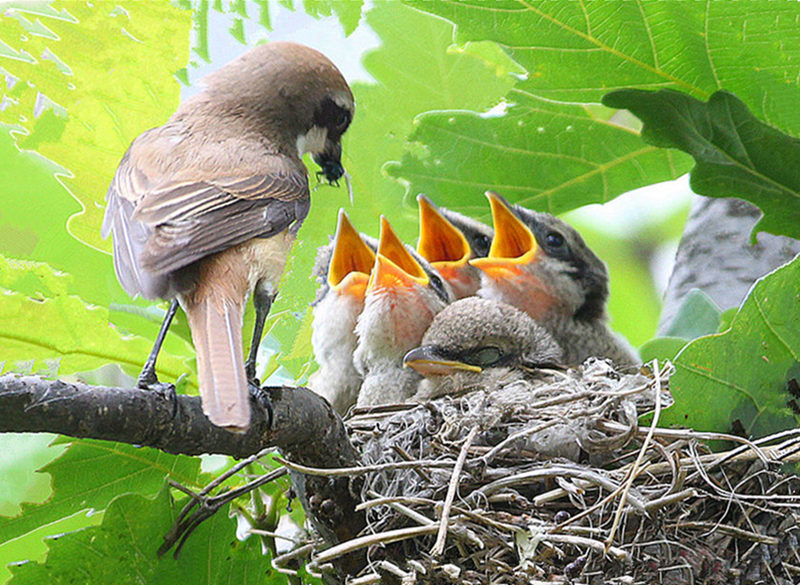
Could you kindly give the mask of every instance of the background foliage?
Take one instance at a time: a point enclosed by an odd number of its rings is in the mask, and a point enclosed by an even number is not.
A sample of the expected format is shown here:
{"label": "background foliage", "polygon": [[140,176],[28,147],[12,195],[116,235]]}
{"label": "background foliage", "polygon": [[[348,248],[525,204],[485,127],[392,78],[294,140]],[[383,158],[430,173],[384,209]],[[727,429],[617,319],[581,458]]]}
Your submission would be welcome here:
{"label": "background foliage", "polygon": [[[353,180],[353,204],[344,190],[319,185],[273,314],[262,357],[269,372],[302,381],[311,366],[308,308],[315,284],[309,276],[316,248],[326,242],[342,206],[360,229],[375,236],[381,212],[409,242],[417,236],[414,194],[424,191],[439,203],[488,220],[483,191],[490,186],[517,203],[556,213],[610,200],[627,191],[680,176],[699,164],[691,184],[709,195],[748,197],[766,212],[760,228],[796,236],[799,216],[796,139],[800,126],[798,67],[800,63],[800,7],[794,3],[570,2],[499,0],[380,2],[367,6],[360,0],[253,1],[175,2],[0,2],[0,70],[5,78],[0,116],[0,356],[4,369],[127,384],[145,357],[164,307],[129,299],[116,282],[106,242],[98,238],[105,191],[119,158],[137,133],[164,122],[203,70],[219,66],[260,39],[291,37],[292,9],[321,20],[327,33],[309,41],[331,55],[360,35],[376,35],[379,46],[363,54],[364,79],[352,83],[358,106],[356,118],[344,141],[344,163]],[[157,583],[174,581],[178,570],[187,582],[282,582],[284,577],[270,573],[255,539],[235,540],[236,520],[219,513],[195,534],[179,559],[156,562],[153,549],[180,505],[164,487],[165,476],[195,488],[209,481],[198,460],[94,441],[61,441],[47,447],[48,437],[2,437],[2,443],[19,456],[0,459],[0,562],[33,560],[13,570],[13,583],[70,581],[80,569],[89,581]],[[688,345],[676,359],[675,404],[664,421],[728,431],[734,422],[752,434],[797,423],[793,381],[800,375],[800,277],[797,261],[762,280],[735,318],[695,298],[688,301],[673,338],[648,344],[651,357],[673,357],[693,338],[726,330]],[[590,244],[611,266],[614,326],[639,346],[653,336],[659,311],[658,293],[650,275],[649,257],[665,239],[678,237],[686,210],[679,210],[615,235],[573,216]],[[172,380],[185,375],[184,388],[193,392],[193,352],[180,316],[159,362],[159,375]],[[714,119],[714,100],[722,88],[735,95],[729,119]],[[605,99],[606,106],[629,108],[645,122],[645,131],[632,115],[600,105],[606,93],[627,88]],[[285,484],[269,485],[265,500],[276,506]],[[768,139],[769,156],[750,157]]]}

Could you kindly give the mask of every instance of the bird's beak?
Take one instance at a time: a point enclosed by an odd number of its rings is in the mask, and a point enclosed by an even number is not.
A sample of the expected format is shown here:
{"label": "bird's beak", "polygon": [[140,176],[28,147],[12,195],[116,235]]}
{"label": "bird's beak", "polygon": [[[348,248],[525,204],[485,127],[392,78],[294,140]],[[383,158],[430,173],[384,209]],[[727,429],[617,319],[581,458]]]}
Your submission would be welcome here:
{"label": "bird's beak", "polygon": [[399,287],[408,288],[419,286],[426,287],[429,283],[429,279],[422,267],[410,253],[394,231],[386,218],[382,216],[378,252],[369,282],[367,287],[367,291],[377,288],[395,288]]}
{"label": "bird's beak", "polygon": [[340,209],[332,256],[328,273],[328,282],[332,289],[342,294],[347,294],[363,299],[371,269],[375,262],[375,254],[365,243],[349,220],[344,210]]}
{"label": "bird's beak", "polygon": [[426,259],[447,279],[446,272],[455,270],[467,264],[471,255],[470,246],[464,234],[445,218],[427,197],[420,194],[417,198],[419,205],[420,234],[417,252]]}
{"label": "bird's beak", "polygon": [[458,361],[446,359],[438,354],[437,349],[433,346],[422,346],[411,350],[405,356],[403,360],[403,366],[412,368],[422,375],[447,375],[455,373],[459,371],[468,371],[478,373],[482,372],[482,368],[478,366]]}
{"label": "bird's beak", "polygon": [[313,160],[321,167],[321,171],[317,173],[317,177],[324,176],[326,181],[330,184],[338,186],[338,181],[344,174],[344,169],[341,163],[342,148],[338,138],[335,140],[327,139],[325,143],[325,148],[321,153],[313,155]]}
{"label": "bird's beak", "polygon": [[491,191],[487,191],[486,195],[490,202],[495,233],[488,256],[484,258],[478,258],[470,260],[470,264],[474,265],[491,277],[497,280],[505,279],[519,275],[521,267],[536,260],[538,246],[535,237],[529,228],[514,214],[509,205],[502,197]]}

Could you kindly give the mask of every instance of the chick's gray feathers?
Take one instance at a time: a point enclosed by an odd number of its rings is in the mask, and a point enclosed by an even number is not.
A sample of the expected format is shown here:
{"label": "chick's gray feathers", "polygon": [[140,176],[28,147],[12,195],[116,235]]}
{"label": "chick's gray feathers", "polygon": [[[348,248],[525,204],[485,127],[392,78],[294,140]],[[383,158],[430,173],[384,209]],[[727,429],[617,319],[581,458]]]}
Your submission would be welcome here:
{"label": "chick's gray feathers", "polygon": [[501,350],[517,364],[529,366],[560,363],[562,353],[561,349],[550,334],[521,311],[507,304],[475,297],[468,297],[450,305],[437,315],[422,340],[422,345],[435,346],[444,354],[456,358],[465,356],[478,349],[489,346],[494,346]]}

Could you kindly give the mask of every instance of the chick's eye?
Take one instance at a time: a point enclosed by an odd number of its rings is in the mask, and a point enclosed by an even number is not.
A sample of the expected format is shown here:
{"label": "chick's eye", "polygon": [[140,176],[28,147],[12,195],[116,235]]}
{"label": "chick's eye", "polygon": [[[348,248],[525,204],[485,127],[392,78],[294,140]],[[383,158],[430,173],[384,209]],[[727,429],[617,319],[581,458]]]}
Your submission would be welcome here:
{"label": "chick's eye", "polygon": [[562,235],[556,232],[550,232],[545,236],[545,241],[548,247],[554,248],[558,248],[564,245],[565,241]]}
{"label": "chick's eye", "polygon": [[484,367],[496,364],[503,356],[501,350],[495,347],[484,347],[472,354],[470,361],[472,364]]}

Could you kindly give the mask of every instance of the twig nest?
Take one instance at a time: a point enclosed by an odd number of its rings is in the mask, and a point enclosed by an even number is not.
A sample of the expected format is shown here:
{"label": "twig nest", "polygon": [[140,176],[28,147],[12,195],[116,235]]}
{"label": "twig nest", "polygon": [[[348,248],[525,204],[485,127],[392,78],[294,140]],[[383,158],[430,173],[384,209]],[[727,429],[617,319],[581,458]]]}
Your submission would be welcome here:
{"label": "twig nest", "polygon": [[360,410],[346,422],[368,468],[360,493],[368,516],[368,573],[386,583],[641,583],[795,583],[786,576],[800,564],[794,557],[800,530],[794,510],[800,500],[800,478],[782,473],[780,465],[800,458],[800,430],[763,440],[761,448],[742,440],[727,453],[709,453],[698,440],[709,436],[692,431],[663,430],[637,424],[641,414],[658,413],[672,402],[667,389],[671,365],[656,371],[617,372],[604,360],[589,360],[582,367],[567,371],[542,371],[490,390],[481,389],[424,403]]}

